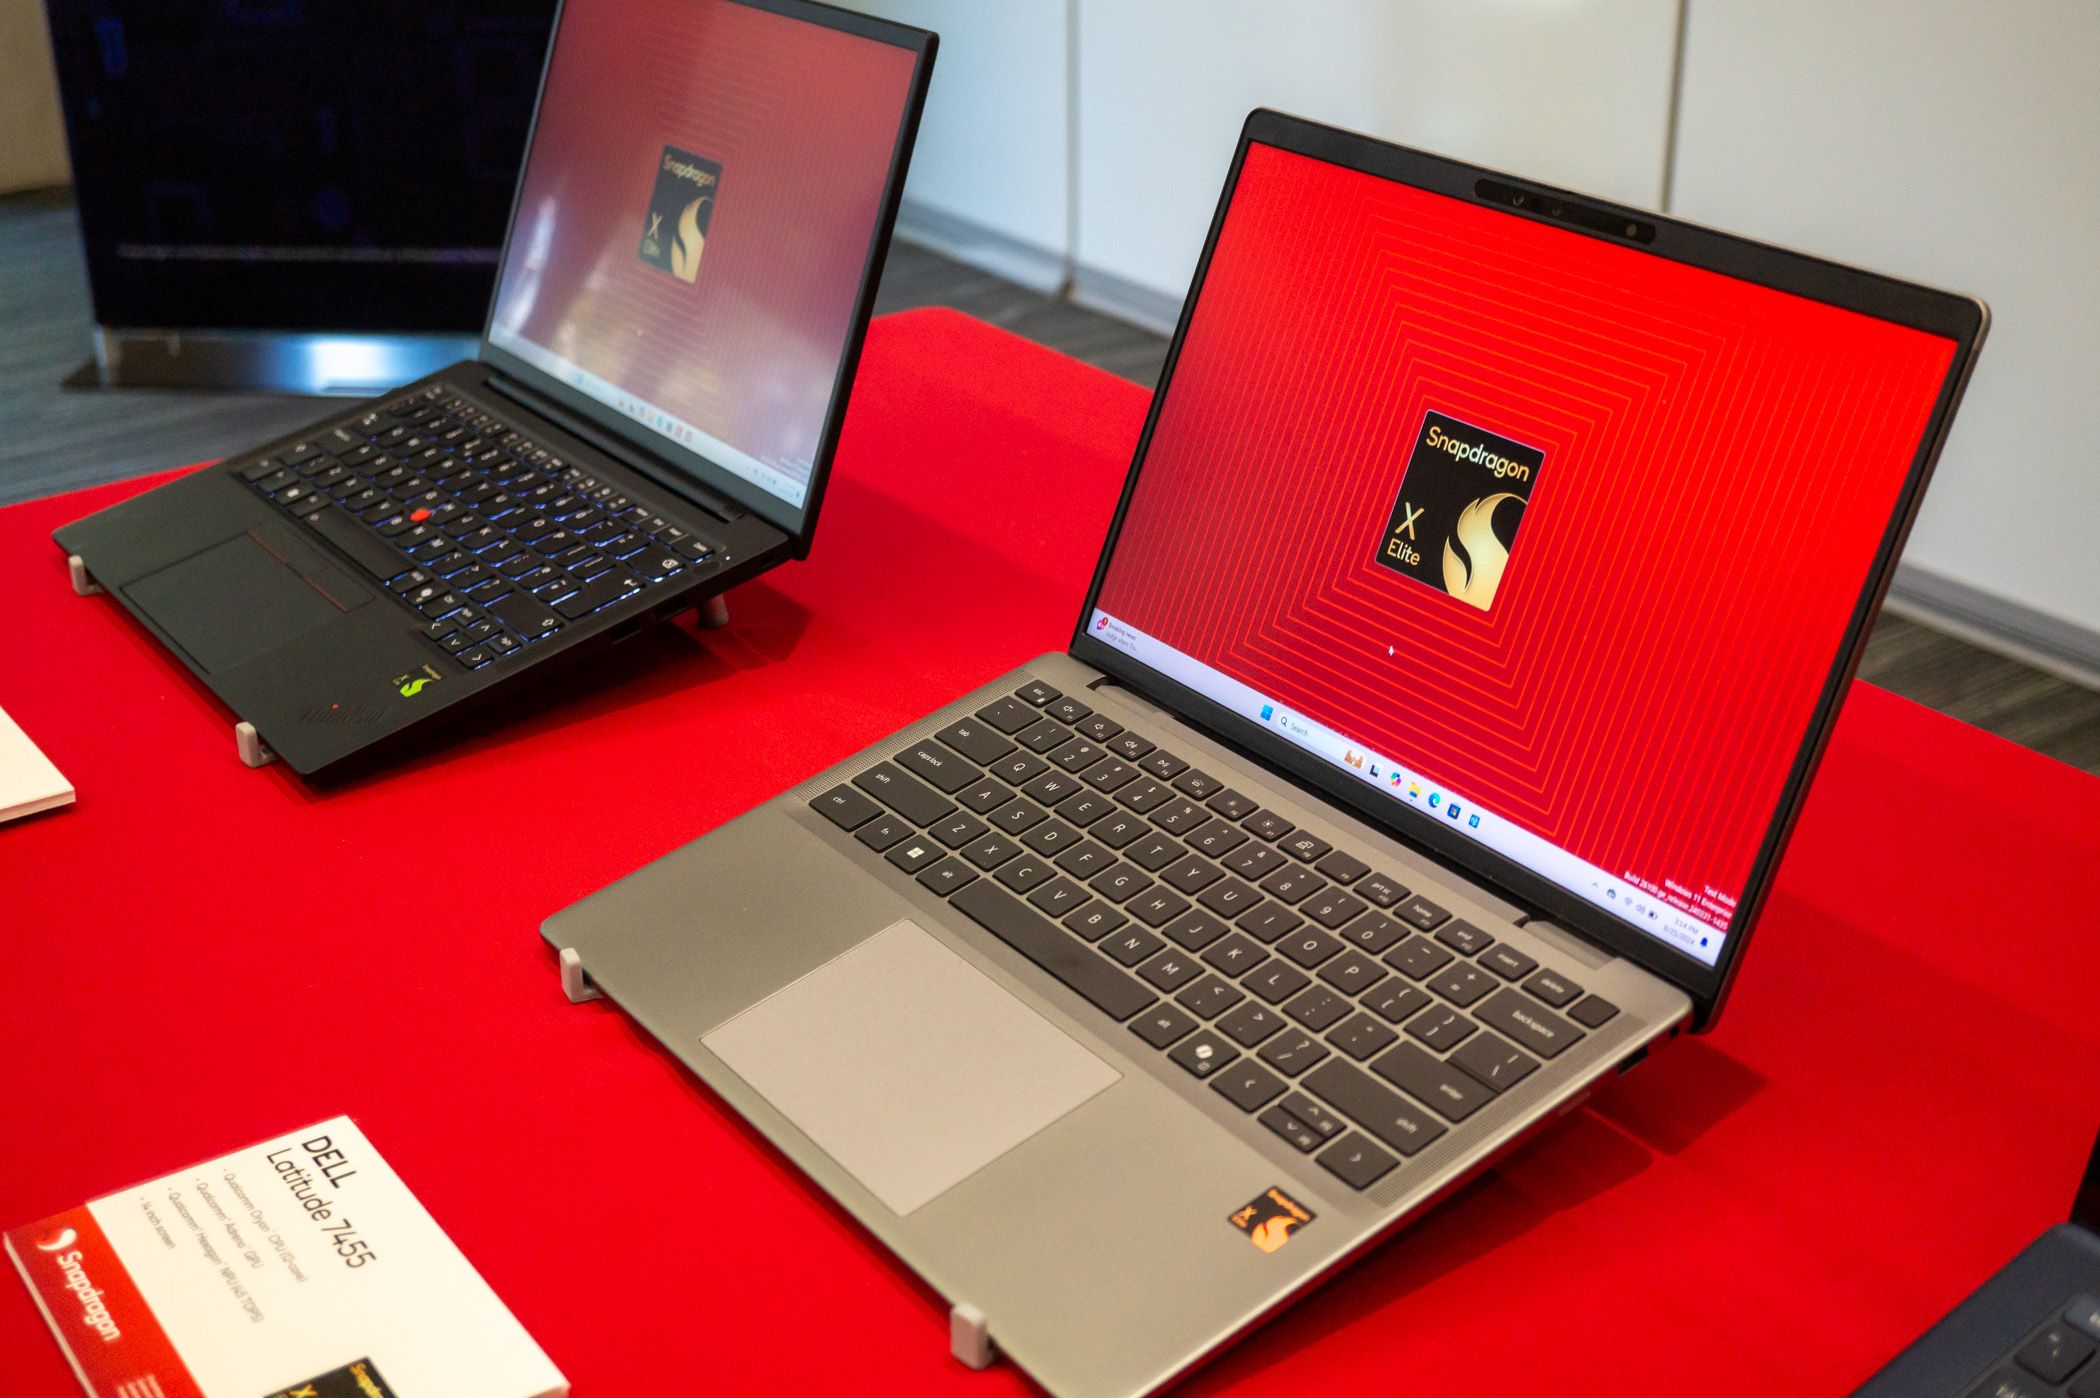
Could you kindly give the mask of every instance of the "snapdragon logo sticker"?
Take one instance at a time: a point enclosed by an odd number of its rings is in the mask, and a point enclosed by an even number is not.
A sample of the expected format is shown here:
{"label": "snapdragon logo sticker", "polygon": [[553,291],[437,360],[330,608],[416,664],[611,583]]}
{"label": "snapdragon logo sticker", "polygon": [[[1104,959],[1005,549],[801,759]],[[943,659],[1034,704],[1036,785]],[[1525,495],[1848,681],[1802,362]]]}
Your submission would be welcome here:
{"label": "snapdragon logo sticker", "polygon": [[75,1229],[68,1227],[59,1230],[47,1239],[39,1242],[35,1245],[41,1252],[58,1252],[72,1247],[78,1240],[78,1234]]}
{"label": "snapdragon logo sticker", "polygon": [[399,1398],[379,1374],[369,1357],[352,1362],[303,1382],[272,1392],[267,1398]]}
{"label": "snapdragon logo sticker", "polygon": [[1277,1252],[1294,1233],[1311,1222],[1315,1216],[1309,1209],[1293,1200],[1279,1188],[1272,1188],[1229,1216],[1232,1224],[1246,1234],[1256,1247],[1267,1254]]}
{"label": "snapdragon logo sticker", "polygon": [[662,150],[650,203],[645,216],[638,257],[690,284],[696,281],[723,168],[719,163],[667,145]]}
{"label": "snapdragon logo sticker", "polygon": [[1490,609],[1506,571],[1526,507],[1544,460],[1543,451],[1435,412],[1427,412],[1374,560],[1380,565],[1442,591],[1484,611]]}

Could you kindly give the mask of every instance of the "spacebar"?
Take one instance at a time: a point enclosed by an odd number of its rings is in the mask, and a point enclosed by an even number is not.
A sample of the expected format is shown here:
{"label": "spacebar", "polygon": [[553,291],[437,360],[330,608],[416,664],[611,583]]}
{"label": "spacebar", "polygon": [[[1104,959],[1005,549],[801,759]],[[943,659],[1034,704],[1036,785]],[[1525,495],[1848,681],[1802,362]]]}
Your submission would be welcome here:
{"label": "spacebar", "polygon": [[1130,1018],[1158,998],[1137,981],[1118,970],[1090,948],[987,880],[979,880],[953,896],[950,902],[1024,956],[1119,1022]]}
{"label": "spacebar", "polygon": [[316,532],[347,554],[375,578],[385,582],[405,571],[410,566],[400,554],[338,508],[331,507],[315,512],[307,521]]}

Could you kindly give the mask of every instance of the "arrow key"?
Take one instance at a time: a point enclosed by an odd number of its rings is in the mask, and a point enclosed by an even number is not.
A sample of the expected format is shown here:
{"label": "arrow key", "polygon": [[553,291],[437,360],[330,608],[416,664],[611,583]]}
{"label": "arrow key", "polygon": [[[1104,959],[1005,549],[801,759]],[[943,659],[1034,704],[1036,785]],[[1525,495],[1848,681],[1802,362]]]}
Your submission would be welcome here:
{"label": "arrow key", "polygon": [[1398,1164],[1394,1157],[1379,1148],[1360,1134],[1352,1132],[1337,1141],[1317,1157],[1319,1164],[1355,1189],[1361,1190],[1369,1188]]}

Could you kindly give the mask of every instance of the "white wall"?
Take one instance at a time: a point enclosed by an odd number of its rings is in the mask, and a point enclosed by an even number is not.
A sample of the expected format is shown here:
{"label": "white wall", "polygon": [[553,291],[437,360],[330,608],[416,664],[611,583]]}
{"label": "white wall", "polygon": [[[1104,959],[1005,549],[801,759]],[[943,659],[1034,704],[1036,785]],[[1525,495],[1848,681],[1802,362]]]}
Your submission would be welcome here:
{"label": "white wall", "polygon": [[1994,325],[1904,559],[1907,564],[2100,635],[2100,95],[2100,7],[2087,0],[2025,0],[2011,7],[1964,0],[1691,0],[1672,212],[1983,297],[1993,307]]}
{"label": "white wall", "polygon": [[1078,0],[1077,253],[1081,293],[1121,303],[1119,310],[1172,314],[1184,297],[1242,120],[1251,108],[1266,105],[1640,206],[1653,207],[1660,197],[1677,15],[1673,0],[1185,0]]}
{"label": "white wall", "polygon": [[932,85],[910,172],[900,226],[909,235],[1037,288],[1054,288],[1064,281],[1069,250],[1068,97],[1070,86],[1068,0],[849,0],[853,8],[933,30],[941,36]]}

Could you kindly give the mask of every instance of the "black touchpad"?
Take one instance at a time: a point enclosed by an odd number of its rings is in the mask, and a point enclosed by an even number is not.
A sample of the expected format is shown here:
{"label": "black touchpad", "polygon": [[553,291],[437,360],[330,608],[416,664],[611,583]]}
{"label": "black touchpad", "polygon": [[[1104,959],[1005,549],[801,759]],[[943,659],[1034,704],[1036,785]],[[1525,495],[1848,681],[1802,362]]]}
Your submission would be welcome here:
{"label": "black touchpad", "polygon": [[369,600],[372,595],[329,564],[289,547],[282,557],[245,533],[168,566],[124,588],[126,594],[206,672],[224,670],[332,622],[350,608]]}

